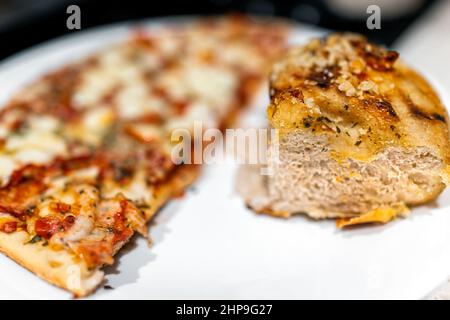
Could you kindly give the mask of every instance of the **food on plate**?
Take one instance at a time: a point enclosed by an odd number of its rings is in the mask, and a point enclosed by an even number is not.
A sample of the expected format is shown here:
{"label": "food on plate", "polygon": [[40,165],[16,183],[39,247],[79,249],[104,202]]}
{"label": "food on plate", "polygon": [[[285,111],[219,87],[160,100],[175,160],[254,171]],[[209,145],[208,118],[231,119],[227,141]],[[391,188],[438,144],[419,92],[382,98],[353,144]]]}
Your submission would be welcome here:
{"label": "food on plate", "polygon": [[84,296],[95,290],[104,279],[102,266],[112,264],[115,253],[136,233],[147,236],[146,224],[169,199],[183,192],[198,176],[198,166],[187,164],[175,165],[170,156],[171,147],[170,134],[172,129],[191,126],[194,120],[206,122],[213,127],[223,127],[251,98],[257,86],[265,77],[271,61],[285,45],[287,27],[280,22],[262,23],[242,17],[235,16],[201,20],[196,22],[139,29],[125,42],[106,49],[82,60],[56,70],[20,90],[0,112],[0,251],[42,278],[79,296]]}
{"label": "food on plate", "polygon": [[269,153],[272,174],[265,176],[259,175],[258,167],[242,168],[239,179],[252,182],[239,187],[249,206],[258,211],[280,216],[289,216],[295,213],[304,213],[313,218],[337,218],[338,227],[374,222],[385,223],[400,215],[408,214],[408,206],[419,205],[437,198],[448,182],[450,149],[447,111],[434,90],[424,78],[400,60],[397,52],[388,50],[369,42],[361,36],[353,34],[334,34],[322,39],[315,39],[303,46],[290,49],[273,67],[271,76],[270,93],[271,102],[267,112],[271,127],[278,129],[279,137],[271,142]]}

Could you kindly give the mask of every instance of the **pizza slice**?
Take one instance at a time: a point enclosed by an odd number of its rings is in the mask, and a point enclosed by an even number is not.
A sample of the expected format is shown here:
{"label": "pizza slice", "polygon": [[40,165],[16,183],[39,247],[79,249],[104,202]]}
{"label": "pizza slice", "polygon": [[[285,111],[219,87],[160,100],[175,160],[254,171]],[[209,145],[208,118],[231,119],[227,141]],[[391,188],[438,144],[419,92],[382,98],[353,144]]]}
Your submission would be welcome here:
{"label": "pizza slice", "polygon": [[250,99],[268,70],[271,61],[285,45],[287,30],[282,23],[262,24],[243,17],[224,17],[152,30],[144,29],[137,30],[128,41],[52,72],[18,92],[0,112],[0,251],[45,280],[78,296],[84,296],[94,291],[104,280],[103,266],[113,263],[115,254],[136,232],[147,237],[146,224],[169,199],[183,192],[199,175],[199,166],[186,164],[175,165],[171,158],[170,133],[177,128],[191,128],[194,121],[199,120],[213,127],[224,127]]}

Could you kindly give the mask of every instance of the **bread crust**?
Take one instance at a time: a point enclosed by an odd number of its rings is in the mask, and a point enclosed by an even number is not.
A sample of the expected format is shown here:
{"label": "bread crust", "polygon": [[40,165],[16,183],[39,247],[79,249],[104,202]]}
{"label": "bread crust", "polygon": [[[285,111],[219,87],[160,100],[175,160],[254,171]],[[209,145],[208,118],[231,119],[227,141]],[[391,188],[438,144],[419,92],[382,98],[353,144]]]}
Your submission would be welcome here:
{"label": "bread crust", "polygon": [[[279,139],[271,142],[269,156],[273,169],[273,175],[259,178],[259,187],[248,188],[242,192],[249,206],[255,210],[277,216],[287,217],[295,213],[304,213],[313,218],[345,218],[349,220],[339,221],[338,226],[372,222],[384,223],[408,211],[406,205],[418,205],[435,199],[444,189],[448,180],[450,146],[447,113],[437,94],[424,78],[398,59],[398,54],[370,43],[363,37],[352,34],[334,34],[322,39],[316,39],[301,47],[291,49],[274,65],[270,81],[270,103],[267,113],[270,125],[279,131]],[[248,175],[261,173],[247,169],[247,181],[251,181]]]}

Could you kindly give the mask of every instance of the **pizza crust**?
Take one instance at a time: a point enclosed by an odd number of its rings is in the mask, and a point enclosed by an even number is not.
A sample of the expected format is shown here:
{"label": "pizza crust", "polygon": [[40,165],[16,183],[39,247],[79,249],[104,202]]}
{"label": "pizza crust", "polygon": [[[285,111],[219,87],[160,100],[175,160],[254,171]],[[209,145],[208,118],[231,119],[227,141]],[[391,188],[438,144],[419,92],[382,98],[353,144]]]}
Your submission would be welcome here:
{"label": "pizza crust", "polygon": [[[0,155],[0,185],[8,185],[12,175],[29,165],[48,165],[74,158],[75,166],[84,161],[92,162],[92,168],[70,169],[71,178],[64,173],[44,192],[58,196],[37,206],[31,205],[42,192],[25,192],[8,189],[1,198],[0,209],[8,213],[11,208],[27,219],[18,228],[27,228],[28,233],[18,230],[17,234],[0,233],[0,251],[45,280],[78,296],[84,296],[95,290],[104,278],[101,265],[112,263],[112,256],[122,247],[135,231],[145,235],[145,222],[150,220],[166,202],[182,193],[198,176],[200,166],[182,165],[174,169],[166,154],[170,147],[165,139],[174,128],[191,128],[194,121],[201,120],[212,127],[224,129],[232,124],[240,111],[252,97],[268,71],[269,63],[285,45],[288,28],[281,22],[261,24],[245,17],[231,16],[200,21],[181,29],[168,28],[157,34],[140,29],[126,42],[99,52],[79,62],[69,64],[39,79],[17,93],[0,114],[0,127],[4,132],[0,142],[10,149]],[[117,217],[101,211],[99,228],[103,232],[99,237],[107,235],[107,250],[97,250],[106,255],[96,257],[95,248],[104,249],[99,246],[81,243],[86,237],[98,235],[90,232],[93,222],[91,213],[99,196],[95,182],[100,166],[104,175],[100,205],[109,200],[121,207]],[[55,251],[55,245],[66,246],[68,237],[77,239],[80,250]],[[86,206],[66,221],[67,206],[81,202],[81,197]],[[51,240],[47,248],[41,243],[25,244],[35,234]],[[73,181],[77,182],[78,194],[66,193],[65,183]],[[56,226],[58,237],[53,238],[51,229]],[[88,159],[77,159],[86,153]],[[106,151],[106,157],[96,157]],[[50,216],[40,216],[41,210]],[[15,135],[19,128],[23,131],[19,135]],[[91,186],[96,191],[86,192]],[[39,232],[35,232],[38,220]]]}
{"label": "pizza crust", "polygon": [[[76,297],[82,297],[90,294],[104,281],[104,272],[99,269],[89,270],[84,262],[73,254],[64,250],[56,250],[48,246],[43,246],[42,243],[29,243],[30,238],[27,232],[23,231],[19,231],[8,234],[0,231],[0,252],[8,256],[19,264],[51,284],[69,291]],[[190,165],[183,165],[175,170],[164,183],[160,184],[155,187],[154,194],[150,207],[146,212],[146,217],[147,221],[151,220],[162,206],[172,197],[180,194],[190,185],[194,182],[200,171],[198,166]]]}
{"label": "pizza crust", "polygon": [[104,273],[99,270],[89,271],[83,261],[76,259],[76,257],[67,251],[62,250],[58,251],[54,250],[48,246],[43,246],[42,243],[27,243],[29,240],[29,235],[24,231],[19,231],[10,234],[0,233],[0,251],[41,278],[58,287],[63,288],[71,292],[76,296],[85,296],[94,290],[102,281],[104,277]]}

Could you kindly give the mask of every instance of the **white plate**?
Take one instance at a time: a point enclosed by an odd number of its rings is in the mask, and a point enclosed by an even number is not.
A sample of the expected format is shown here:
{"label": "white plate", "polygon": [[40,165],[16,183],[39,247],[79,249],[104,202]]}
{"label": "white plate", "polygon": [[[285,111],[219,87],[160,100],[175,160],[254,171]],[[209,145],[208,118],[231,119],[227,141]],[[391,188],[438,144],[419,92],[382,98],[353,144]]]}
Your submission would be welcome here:
{"label": "white plate", "polygon": [[[160,212],[151,228],[154,245],[150,249],[142,238],[136,238],[120,253],[116,265],[107,269],[108,284],[115,290],[100,289],[90,299],[184,299],[236,299],[349,298],[364,299],[368,298],[387,299],[395,298],[414,299],[422,298],[450,275],[450,192],[444,192],[435,203],[414,209],[410,218],[396,221],[387,225],[347,231],[337,230],[332,221],[313,222],[300,216],[284,220],[254,214],[245,208],[241,200],[234,192],[234,177],[236,166],[232,164],[205,166],[204,174],[195,186],[196,192],[190,191],[183,199],[173,201]],[[66,62],[75,60],[109,44],[123,40],[129,32],[131,24],[118,24],[72,35],[29,50],[0,64],[0,103],[4,103],[13,92],[35,77]],[[71,297],[68,293],[49,285],[4,256],[0,256],[0,298],[66,299]],[[256,123],[264,122],[264,108],[267,103],[266,92],[262,94],[255,107],[250,111],[247,119]],[[291,42],[298,43],[323,32],[299,25]],[[165,19],[149,22],[155,27],[170,20]]]}

